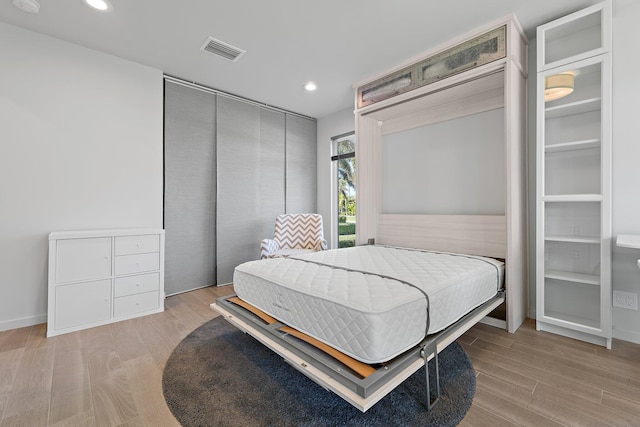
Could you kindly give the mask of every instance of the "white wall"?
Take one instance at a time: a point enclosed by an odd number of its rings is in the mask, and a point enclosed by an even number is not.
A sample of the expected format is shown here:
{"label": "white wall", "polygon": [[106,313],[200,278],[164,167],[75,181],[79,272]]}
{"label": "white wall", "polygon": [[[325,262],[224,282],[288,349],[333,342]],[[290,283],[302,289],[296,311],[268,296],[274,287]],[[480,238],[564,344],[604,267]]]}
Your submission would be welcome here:
{"label": "white wall", "polygon": [[337,207],[331,205],[337,198],[336,189],[336,177],[333,175],[331,165],[331,138],[340,135],[355,131],[355,117],[353,113],[353,108],[348,108],[317,120],[317,197],[318,197],[317,206],[318,211],[323,217],[323,221],[325,237],[330,247],[337,247],[337,243],[335,238],[337,235],[337,218],[335,214]]}
{"label": "white wall", "polygon": [[0,330],[46,322],[48,233],[57,230],[145,227],[162,227],[163,161],[163,84],[161,71],[143,66],[45,36],[0,23],[0,173]]}

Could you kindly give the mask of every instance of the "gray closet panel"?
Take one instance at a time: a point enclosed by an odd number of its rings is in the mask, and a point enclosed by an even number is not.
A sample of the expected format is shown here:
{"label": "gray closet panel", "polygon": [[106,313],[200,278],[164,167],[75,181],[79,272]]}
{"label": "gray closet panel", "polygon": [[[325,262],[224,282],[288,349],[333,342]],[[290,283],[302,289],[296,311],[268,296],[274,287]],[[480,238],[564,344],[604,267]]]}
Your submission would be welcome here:
{"label": "gray closet panel", "polygon": [[273,226],[276,215],[284,211],[284,114],[264,109],[258,106],[219,96],[217,112],[218,199],[217,208],[217,285],[232,283],[234,267],[243,262],[259,258],[260,239],[273,236]]}
{"label": "gray closet panel", "polygon": [[164,141],[165,181],[164,204],[165,252],[165,291],[169,295],[215,284],[216,248],[216,225],[215,221],[216,203],[216,153],[215,148],[216,126],[216,95],[165,81],[165,120]]}
{"label": "gray closet panel", "polygon": [[292,115],[287,115],[286,120],[286,213],[315,213],[317,209],[317,185],[316,168],[317,148],[316,121]]}
{"label": "gray closet panel", "polygon": [[[259,179],[258,183],[259,223],[257,230],[261,239],[273,237],[276,216],[285,212],[285,114],[280,112],[261,108],[261,134]],[[255,253],[259,255],[260,241],[255,243]]]}

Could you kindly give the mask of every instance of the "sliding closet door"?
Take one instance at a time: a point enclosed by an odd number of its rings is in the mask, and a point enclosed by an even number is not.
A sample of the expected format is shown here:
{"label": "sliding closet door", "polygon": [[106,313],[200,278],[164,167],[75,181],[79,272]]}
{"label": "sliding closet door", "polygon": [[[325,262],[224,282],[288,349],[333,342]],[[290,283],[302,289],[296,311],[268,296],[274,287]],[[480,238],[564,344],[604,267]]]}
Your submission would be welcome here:
{"label": "sliding closet door", "polygon": [[273,236],[273,229],[276,215],[284,212],[285,169],[284,160],[284,113],[268,110],[255,105],[219,96],[217,110],[217,150],[218,170],[217,239],[217,282],[219,286],[233,282],[233,269],[240,263],[259,258],[260,239]]}
{"label": "sliding closet door", "polygon": [[286,213],[315,213],[317,208],[317,201],[316,168],[317,150],[316,121],[292,115],[287,115],[286,123]]}
{"label": "sliding closet door", "polygon": [[[285,213],[285,181],[286,177],[285,168],[285,114],[262,108],[261,113],[261,122],[260,167],[258,171],[257,199],[260,207],[258,213],[259,218],[257,230],[261,239],[273,237],[276,216]],[[251,248],[257,256],[260,251],[260,241]]]}
{"label": "sliding closet door", "polygon": [[164,136],[165,182],[164,205],[165,251],[165,290],[168,295],[215,284],[216,248],[216,153],[215,149],[216,127],[216,95],[165,81],[165,125]]}

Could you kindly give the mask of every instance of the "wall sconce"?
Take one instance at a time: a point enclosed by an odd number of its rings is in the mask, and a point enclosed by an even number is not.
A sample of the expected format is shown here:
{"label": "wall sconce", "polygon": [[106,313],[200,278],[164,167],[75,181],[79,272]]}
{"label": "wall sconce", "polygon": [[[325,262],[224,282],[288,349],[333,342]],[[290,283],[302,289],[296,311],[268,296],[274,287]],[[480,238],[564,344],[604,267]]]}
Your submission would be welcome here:
{"label": "wall sconce", "polygon": [[575,72],[569,71],[558,74],[549,76],[545,78],[545,87],[544,98],[545,102],[553,101],[568,95],[574,91],[574,82]]}

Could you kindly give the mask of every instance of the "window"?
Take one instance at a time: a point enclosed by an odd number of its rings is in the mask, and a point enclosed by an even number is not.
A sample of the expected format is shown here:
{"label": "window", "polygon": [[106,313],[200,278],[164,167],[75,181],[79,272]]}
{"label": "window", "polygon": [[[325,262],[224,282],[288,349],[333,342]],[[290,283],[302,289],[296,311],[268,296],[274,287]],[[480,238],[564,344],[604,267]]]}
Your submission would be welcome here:
{"label": "window", "polygon": [[331,158],[336,176],[335,200],[334,203],[336,215],[338,246],[339,248],[355,246],[356,222],[356,162],[355,153],[356,141],[355,132],[346,133],[332,138],[332,156]]}

